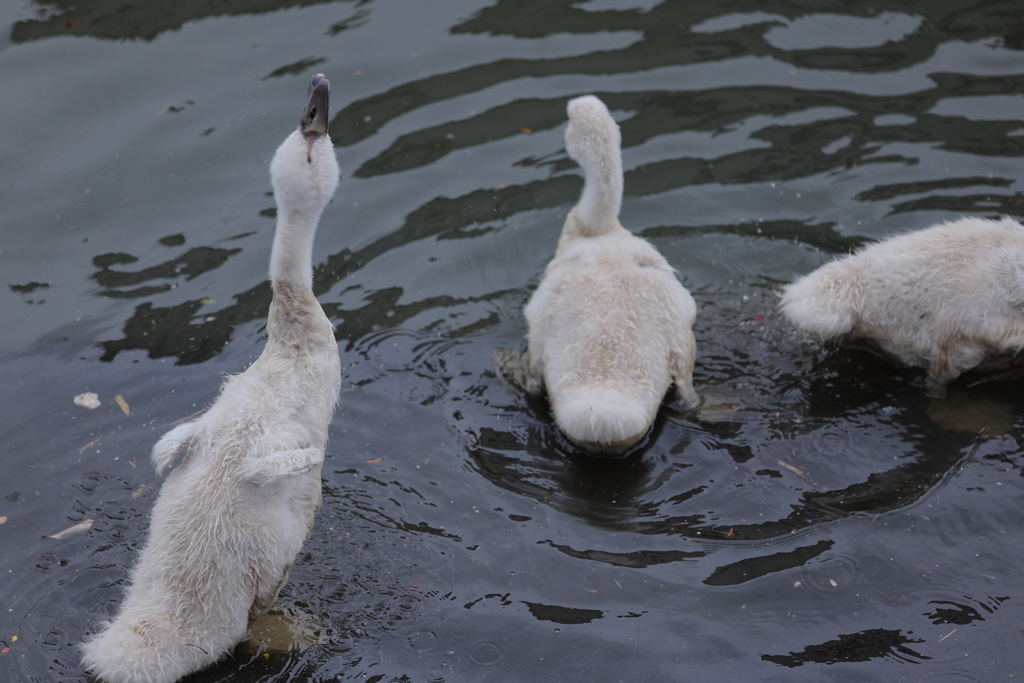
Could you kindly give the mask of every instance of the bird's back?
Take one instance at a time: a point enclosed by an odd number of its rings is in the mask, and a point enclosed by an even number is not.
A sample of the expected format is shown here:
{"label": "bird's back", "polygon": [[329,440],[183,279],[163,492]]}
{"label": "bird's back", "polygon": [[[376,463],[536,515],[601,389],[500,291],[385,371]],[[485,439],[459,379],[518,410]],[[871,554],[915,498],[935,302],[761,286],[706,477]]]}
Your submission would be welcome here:
{"label": "bird's back", "polygon": [[663,257],[650,244],[622,229],[606,235],[576,239],[561,246],[525,311],[529,325],[530,353],[541,353],[545,383],[559,424],[572,440],[585,443],[610,442],[641,436],[649,427],[672,381],[669,368],[672,349],[682,339],[689,339],[697,308],[688,292],[684,289]]}
{"label": "bird's back", "polygon": [[846,336],[871,340],[904,363],[928,367],[938,382],[948,381],[990,354],[1021,346],[1024,321],[1020,308],[1024,301],[1024,229],[1013,219],[994,220],[966,218],[891,238],[871,245],[853,255],[824,266],[786,287],[780,308],[797,328],[829,340]]}

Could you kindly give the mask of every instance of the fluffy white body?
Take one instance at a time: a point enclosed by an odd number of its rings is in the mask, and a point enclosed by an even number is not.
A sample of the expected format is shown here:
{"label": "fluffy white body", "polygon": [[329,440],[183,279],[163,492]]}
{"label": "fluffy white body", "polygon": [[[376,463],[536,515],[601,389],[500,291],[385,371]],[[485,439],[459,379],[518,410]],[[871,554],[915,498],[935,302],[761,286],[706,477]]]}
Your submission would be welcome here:
{"label": "fluffy white body", "polygon": [[853,338],[874,341],[881,349],[907,365],[926,368],[929,392],[942,397],[945,385],[966,371],[997,357],[1020,351],[1024,344],[1024,227],[1008,216],[999,220],[964,218],[875,243],[857,253],[823,266],[785,288],[780,305],[784,315],[799,329],[825,339]]}
{"label": "fluffy white body", "polygon": [[310,101],[299,128],[278,148],[270,168],[279,214],[270,267],[274,298],[269,309],[266,350],[245,372],[227,380],[216,403],[200,418],[172,429],[155,446],[151,457],[161,473],[184,447],[184,459],[167,478],[153,511],[148,540],[131,575],[132,582],[113,621],[82,645],[84,665],[100,680],[110,683],[169,683],[215,662],[246,635],[249,622],[273,604],[309,531],[321,498],[320,474],[328,428],[340,391],[340,361],[332,326],[312,292],[311,250],[318,219],[338,185],[339,173],[330,139],[326,136],[328,83],[318,74],[311,86]]}
{"label": "fluffy white body", "polygon": [[697,348],[692,330],[696,315],[695,302],[655,247],[621,227],[618,218],[623,189],[619,128],[603,103],[597,97],[585,96],[568,102],[569,123],[565,135],[567,153],[582,166],[586,180],[581,198],[565,220],[556,252],[524,312],[528,325],[528,390],[537,394],[546,388],[557,424],[569,440],[592,453],[620,454],[637,443],[648,431],[670,386],[674,383],[676,398],[692,407],[699,402],[691,380]]}

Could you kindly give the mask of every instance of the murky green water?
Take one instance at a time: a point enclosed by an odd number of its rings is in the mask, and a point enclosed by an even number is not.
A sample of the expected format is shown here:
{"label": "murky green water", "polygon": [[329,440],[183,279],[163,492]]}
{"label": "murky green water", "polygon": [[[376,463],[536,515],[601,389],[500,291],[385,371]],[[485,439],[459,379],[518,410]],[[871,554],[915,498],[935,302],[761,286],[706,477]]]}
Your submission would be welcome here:
{"label": "murky green water", "polygon": [[[0,504],[0,679],[15,681],[83,680],[75,644],[117,605],[160,483],[147,452],[167,427],[211,402],[225,373],[239,372],[260,353],[269,289],[265,281],[274,217],[266,164],[301,112],[308,76],[322,70],[333,81],[332,129],[344,181],[322,220],[315,250],[317,295],[337,326],[344,387],[324,471],[324,507],[279,602],[312,620],[320,642],[297,654],[237,655],[194,681],[1001,681],[1024,673],[1019,655],[1024,624],[1023,402],[1017,378],[966,377],[940,402],[926,398],[920,371],[898,369],[860,349],[829,349],[796,334],[775,313],[777,287],[867,241],[964,215],[1024,215],[1024,10],[1018,2],[843,3],[512,0],[165,3],[15,1],[0,8],[0,274],[1,467]],[[495,370],[494,355],[522,343],[522,311],[583,183],[562,147],[566,100],[586,92],[601,96],[622,126],[626,190],[621,222],[659,247],[698,302],[696,388],[707,400],[698,412],[664,410],[642,450],[626,460],[593,460],[575,453],[555,430],[545,402],[529,400]],[[86,520],[92,528],[63,539],[42,538]],[[91,411],[71,400],[91,390],[103,403]]]}

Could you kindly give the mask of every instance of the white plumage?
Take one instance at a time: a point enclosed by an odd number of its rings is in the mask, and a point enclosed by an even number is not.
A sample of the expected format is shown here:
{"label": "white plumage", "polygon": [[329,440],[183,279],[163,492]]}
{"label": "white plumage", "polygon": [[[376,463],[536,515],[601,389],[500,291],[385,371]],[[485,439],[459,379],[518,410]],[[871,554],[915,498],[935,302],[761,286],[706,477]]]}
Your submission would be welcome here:
{"label": "white plumage", "polygon": [[946,384],[974,366],[1024,349],[1024,226],[1006,216],[999,220],[964,218],[875,243],[857,253],[824,266],[786,287],[780,304],[783,314],[799,329],[825,339],[868,339],[903,363],[926,368],[929,392],[943,397]]}
{"label": "white plumage", "polygon": [[278,149],[270,166],[278,214],[270,271],[274,297],[269,309],[266,350],[244,373],[227,379],[218,399],[204,416],[170,430],[155,446],[151,455],[159,473],[169,466],[181,447],[186,450],[183,460],[168,477],[153,510],[149,538],[131,575],[132,583],[114,620],[82,645],[84,665],[99,679],[111,683],[169,683],[217,661],[246,634],[248,623],[273,603],[310,529],[321,498],[320,473],[329,424],[340,390],[340,362],[332,326],[312,292],[311,249],[319,217],[338,185],[339,173],[328,131],[329,82],[319,73],[311,83],[309,100],[299,126]]}
{"label": "white plumage", "polygon": [[647,433],[671,384],[675,383],[675,397],[693,407],[699,402],[691,381],[697,347],[692,330],[696,314],[695,302],[655,247],[621,227],[618,218],[623,189],[619,128],[603,103],[593,95],[570,100],[565,138],[568,155],[579,163],[586,176],[580,200],[566,218],[555,254],[525,310],[528,327],[528,390],[539,394],[545,387],[558,425],[569,440],[592,453],[620,454],[635,444]]}

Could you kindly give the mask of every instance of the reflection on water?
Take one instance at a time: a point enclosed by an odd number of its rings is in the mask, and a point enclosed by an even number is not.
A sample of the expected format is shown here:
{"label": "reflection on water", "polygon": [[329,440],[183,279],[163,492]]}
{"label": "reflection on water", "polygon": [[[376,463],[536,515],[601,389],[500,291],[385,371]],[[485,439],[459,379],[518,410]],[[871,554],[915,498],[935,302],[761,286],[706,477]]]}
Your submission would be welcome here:
{"label": "reflection on water", "polygon": [[[214,16],[244,15],[269,12],[291,7],[316,4],[318,0],[223,0],[214,4],[195,0],[182,0],[167,6],[157,6],[146,3],[126,4],[118,0],[84,0],[71,2],[64,0],[34,0],[33,4],[38,6],[36,17],[15,22],[11,29],[11,37],[16,43],[60,36],[88,36],[103,39],[137,39],[152,40],[165,32],[179,29],[188,22]],[[341,22],[329,29],[336,33],[359,23],[351,19],[346,23]],[[365,4],[371,0],[333,0],[358,5]],[[365,11],[356,15],[360,18],[365,17]],[[309,70],[304,67],[300,73],[304,74]]]}
{"label": "reflection on water", "polygon": [[921,654],[906,645],[925,642],[923,640],[908,638],[898,630],[880,629],[873,629],[859,633],[842,635],[837,639],[807,647],[803,652],[786,655],[762,655],[763,660],[789,667],[796,667],[808,663],[832,664],[844,662],[865,662],[875,658],[893,658],[900,662],[915,663],[932,658]]}
{"label": "reflection on water", "polygon": [[[1024,22],[1015,3],[935,2],[916,8],[694,3],[650,0],[448,0],[423,7],[392,1],[178,3],[168,7],[94,1],[25,3],[9,15],[9,44],[0,45],[7,118],[20,133],[1,143],[6,213],[0,220],[11,343],[0,337],[0,373],[12,403],[0,421],[7,488],[0,491],[0,535],[11,549],[0,561],[9,598],[0,636],[0,679],[81,678],[75,644],[117,605],[160,482],[147,464],[147,450],[166,427],[210,403],[225,372],[240,372],[257,354],[271,291],[265,281],[272,211],[265,178],[268,155],[292,119],[279,113],[312,69],[328,73],[340,103],[331,128],[345,178],[318,234],[313,288],[337,330],[345,381],[324,470],[324,507],[282,594],[280,622],[195,681],[372,680],[694,680],[704,678],[883,680],[895,663],[915,681],[945,674],[995,681],[1016,665],[1022,482],[1019,367],[964,377],[942,402],[924,397],[922,375],[860,349],[828,347],[794,333],[775,315],[776,289],[793,278],[882,236],[967,214],[1022,216],[1021,173]],[[566,101],[585,92],[600,95],[622,127],[625,180],[624,223],[663,252],[698,302],[696,387],[704,402],[693,412],[665,404],[650,434],[625,459],[589,458],[560,436],[546,404],[518,387],[514,365],[526,328],[521,314],[583,181],[561,146]],[[259,644],[298,627],[305,650]],[[102,406],[91,412],[71,400],[87,390],[99,394]],[[65,539],[44,538],[89,518],[94,526]]]}

